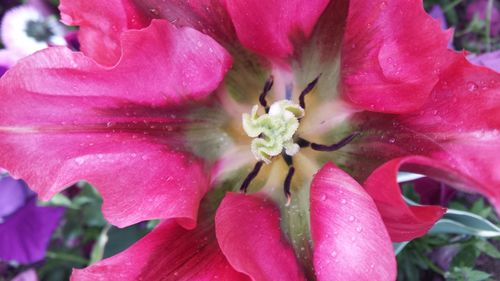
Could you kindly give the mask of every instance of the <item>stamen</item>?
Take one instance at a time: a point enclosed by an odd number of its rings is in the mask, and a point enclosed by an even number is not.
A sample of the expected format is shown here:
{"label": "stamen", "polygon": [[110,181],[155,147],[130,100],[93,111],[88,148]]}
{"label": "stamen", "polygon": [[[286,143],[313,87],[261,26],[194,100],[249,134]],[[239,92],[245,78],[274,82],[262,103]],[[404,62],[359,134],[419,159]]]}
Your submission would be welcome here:
{"label": "stamen", "polygon": [[243,182],[240,188],[240,191],[243,191],[245,194],[246,192],[248,187],[252,181],[258,174],[263,164],[263,161],[260,161],[256,163],[253,169],[247,176]]}
{"label": "stamen", "polygon": [[343,147],[349,143],[356,137],[360,134],[359,132],[355,132],[344,138],[338,142],[334,144],[329,145],[325,145],[313,143],[310,144],[312,149],[318,151],[334,151],[339,149]]}
{"label": "stamen", "polygon": [[312,91],[316,85],[321,75],[320,73],[313,81],[309,83],[306,87],[301,93],[299,97],[299,104],[303,109],[307,108],[305,106],[305,97],[308,93]]}
{"label": "stamen", "polygon": [[265,108],[265,112],[267,113],[269,112],[269,108],[267,104],[266,97],[273,85],[273,76],[271,75],[266,81],[263,88],[262,92],[259,97],[259,103]]}
{"label": "stamen", "polygon": [[297,142],[296,142],[299,146],[300,148],[307,147],[311,144],[310,142],[302,138],[298,138]]}
{"label": "stamen", "polygon": [[291,181],[295,171],[295,169],[293,166],[289,166],[288,174],[287,175],[285,179],[284,186],[284,192],[287,199],[286,206],[289,206],[291,202],[291,194],[290,189],[291,185]]}

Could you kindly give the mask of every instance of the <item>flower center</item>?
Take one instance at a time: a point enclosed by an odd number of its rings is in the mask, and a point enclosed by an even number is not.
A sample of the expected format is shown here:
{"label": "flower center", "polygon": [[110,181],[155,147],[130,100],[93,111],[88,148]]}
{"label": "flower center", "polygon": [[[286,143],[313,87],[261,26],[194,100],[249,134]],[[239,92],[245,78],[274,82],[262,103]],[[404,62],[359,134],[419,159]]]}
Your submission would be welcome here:
{"label": "flower center", "polygon": [[257,112],[258,110],[258,105],[254,105],[250,114],[246,113],[242,115],[243,128],[248,136],[254,138],[251,144],[251,149],[253,154],[258,161],[264,161],[264,163],[269,164],[272,157],[280,155],[283,151],[286,155],[293,156],[298,152],[300,148],[298,144],[294,143],[293,137],[299,126],[299,121],[304,115],[304,109],[299,105],[287,100],[281,100],[272,104],[265,114],[259,116]]}
{"label": "flower center", "polygon": [[254,138],[251,143],[251,150],[257,162],[252,170],[244,180],[240,188],[241,191],[246,192],[251,182],[259,173],[263,165],[271,163],[272,158],[280,155],[288,166],[288,171],[284,181],[283,190],[287,199],[287,205],[290,204],[291,198],[290,186],[295,172],[294,162],[292,156],[299,152],[300,148],[304,148],[308,147],[313,150],[320,151],[334,151],[339,149],[351,142],[360,133],[354,132],[335,143],[328,145],[320,144],[309,141],[296,135],[298,129],[302,118],[305,116],[306,102],[305,98],[315,87],[320,76],[311,81],[300,94],[299,99],[299,104],[295,103],[288,99],[276,101],[269,107],[266,98],[273,85],[273,77],[271,76],[265,83],[262,92],[259,97],[259,103],[264,109],[266,113],[258,115],[259,105],[253,105],[251,112],[242,114],[242,123],[244,131],[249,137]]}
{"label": "flower center", "polygon": [[41,42],[45,42],[49,41],[50,38],[55,35],[50,27],[47,22],[39,20],[31,20],[27,22],[26,27],[26,34],[30,37],[34,38],[36,41]]}

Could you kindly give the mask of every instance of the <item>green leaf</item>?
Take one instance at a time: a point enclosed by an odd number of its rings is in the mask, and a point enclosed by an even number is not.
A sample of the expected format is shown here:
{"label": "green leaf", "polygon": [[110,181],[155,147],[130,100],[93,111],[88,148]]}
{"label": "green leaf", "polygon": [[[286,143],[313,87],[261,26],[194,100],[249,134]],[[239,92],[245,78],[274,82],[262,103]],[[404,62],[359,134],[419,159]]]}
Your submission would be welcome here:
{"label": "green leaf", "polygon": [[63,206],[69,208],[73,208],[71,200],[67,197],[60,193],[58,193],[52,197],[49,201],[44,202],[42,201],[38,202],[38,205],[43,206]]}
{"label": "green leaf", "polygon": [[491,275],[485,272],[477,270],[475,270],[469,267],[456,267],[448,274],[446,279],[452,281],[482,281],[488,279]]}
{"label": "green leaf", "polygon": [[106,225],[101,231],[101,232],[96,240],[91,252],[89,264],[90,265],[101,260],[103,258],[104,252],[105,247],[108,241],[108,232],[111,227],[111,225],[110,224],[106,224]]}
{"label": "green leaf", "polygon": [[404,182],[411,181],[425,177],[425,175],[413,173],[407,172],[398,172],[397,177],[397,182],[399,183]]}
{"label": "green leaf", "polygon": [[398,255],[405,247],[410,241],[404,241],[406,242],[393,243],[393,247],[394,249],[395,255]]}
{"label": "green leaf", "polygon": [[467,245],[461,249],[453,259],[451,263],[452,268],[453,267],[473,267],[477,258],[480,254],[476,247],[473,245]]}
{"label": "green leaf", "polygon": [[429,232],[430,234],[443,233],[451,233],[472,235],[482,237],[500,237],[500,228],[481,216],[474,214],[470,212],[450,209],[448,209],[445,215],[434,226]]}
{"label": "green leaf", "polygon": [[493,258],[500,259],[500,251],[492,244],[487,241],[478,239],[478,240],[475,244],[476,246],[480,251]]}

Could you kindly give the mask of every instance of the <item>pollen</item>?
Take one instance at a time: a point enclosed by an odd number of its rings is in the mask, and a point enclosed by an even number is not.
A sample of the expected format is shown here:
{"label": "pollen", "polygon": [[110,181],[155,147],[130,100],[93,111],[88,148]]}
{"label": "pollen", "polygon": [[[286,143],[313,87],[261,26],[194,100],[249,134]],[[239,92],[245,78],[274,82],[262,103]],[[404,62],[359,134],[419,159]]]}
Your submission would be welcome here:
{"label": "pollen", "polygon": [[251,150],[256,159],[267,164],[271,162],[272,157],[280,155],[284,151],[287,155],[292,156],[296,154],[300,148],[298,144],[294,142],[293,138],[299,127],[299,121],[305,114],[304,109],[299,105],[287,100],[280,100],[272,104],[267,113],[258,116],[258,105],[254,105],[250,114],[244,113],[242,116],[243,129],[249,137],[254,138],[251,143]]}

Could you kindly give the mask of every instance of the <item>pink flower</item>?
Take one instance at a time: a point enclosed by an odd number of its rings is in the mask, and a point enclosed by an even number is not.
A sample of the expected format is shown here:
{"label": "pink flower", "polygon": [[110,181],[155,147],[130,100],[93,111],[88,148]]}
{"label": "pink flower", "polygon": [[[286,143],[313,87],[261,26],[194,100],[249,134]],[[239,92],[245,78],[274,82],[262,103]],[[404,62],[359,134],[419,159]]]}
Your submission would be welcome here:
{"label": "pink flower", "polygon": [[[440,31],[439,22],[428,17],[418,1],[334,1],[320,0],[266,1],[61,1],[64,22],[80,26],[81,54],[55,47],[25,58],[0,80],[1,101],[0,106],[0,163],[14,175],[23,178],[45,199],[77,180],[86,179],[98,188],[104,198],[103,213],[111,223],[122,226],[157,217],[165,220],[158,228],[123,253],[75,273],[74,280],[112,279],[209,280],[301,280],[315,276],[319,280],[393,280],[397,271],[390,241],[404,241],[423,235],[445,211],[439,206],[406,206],[395,178],[400,169],[423,173],[461,189],[486,195],[496,207],[500,207],[499,166],[500,75],[490,70],[469,64],[463,55],[447,49],[450,33]],[[252,112],[253,105],[267,109]],[[233,193],[241,188],[249,194]]]}

